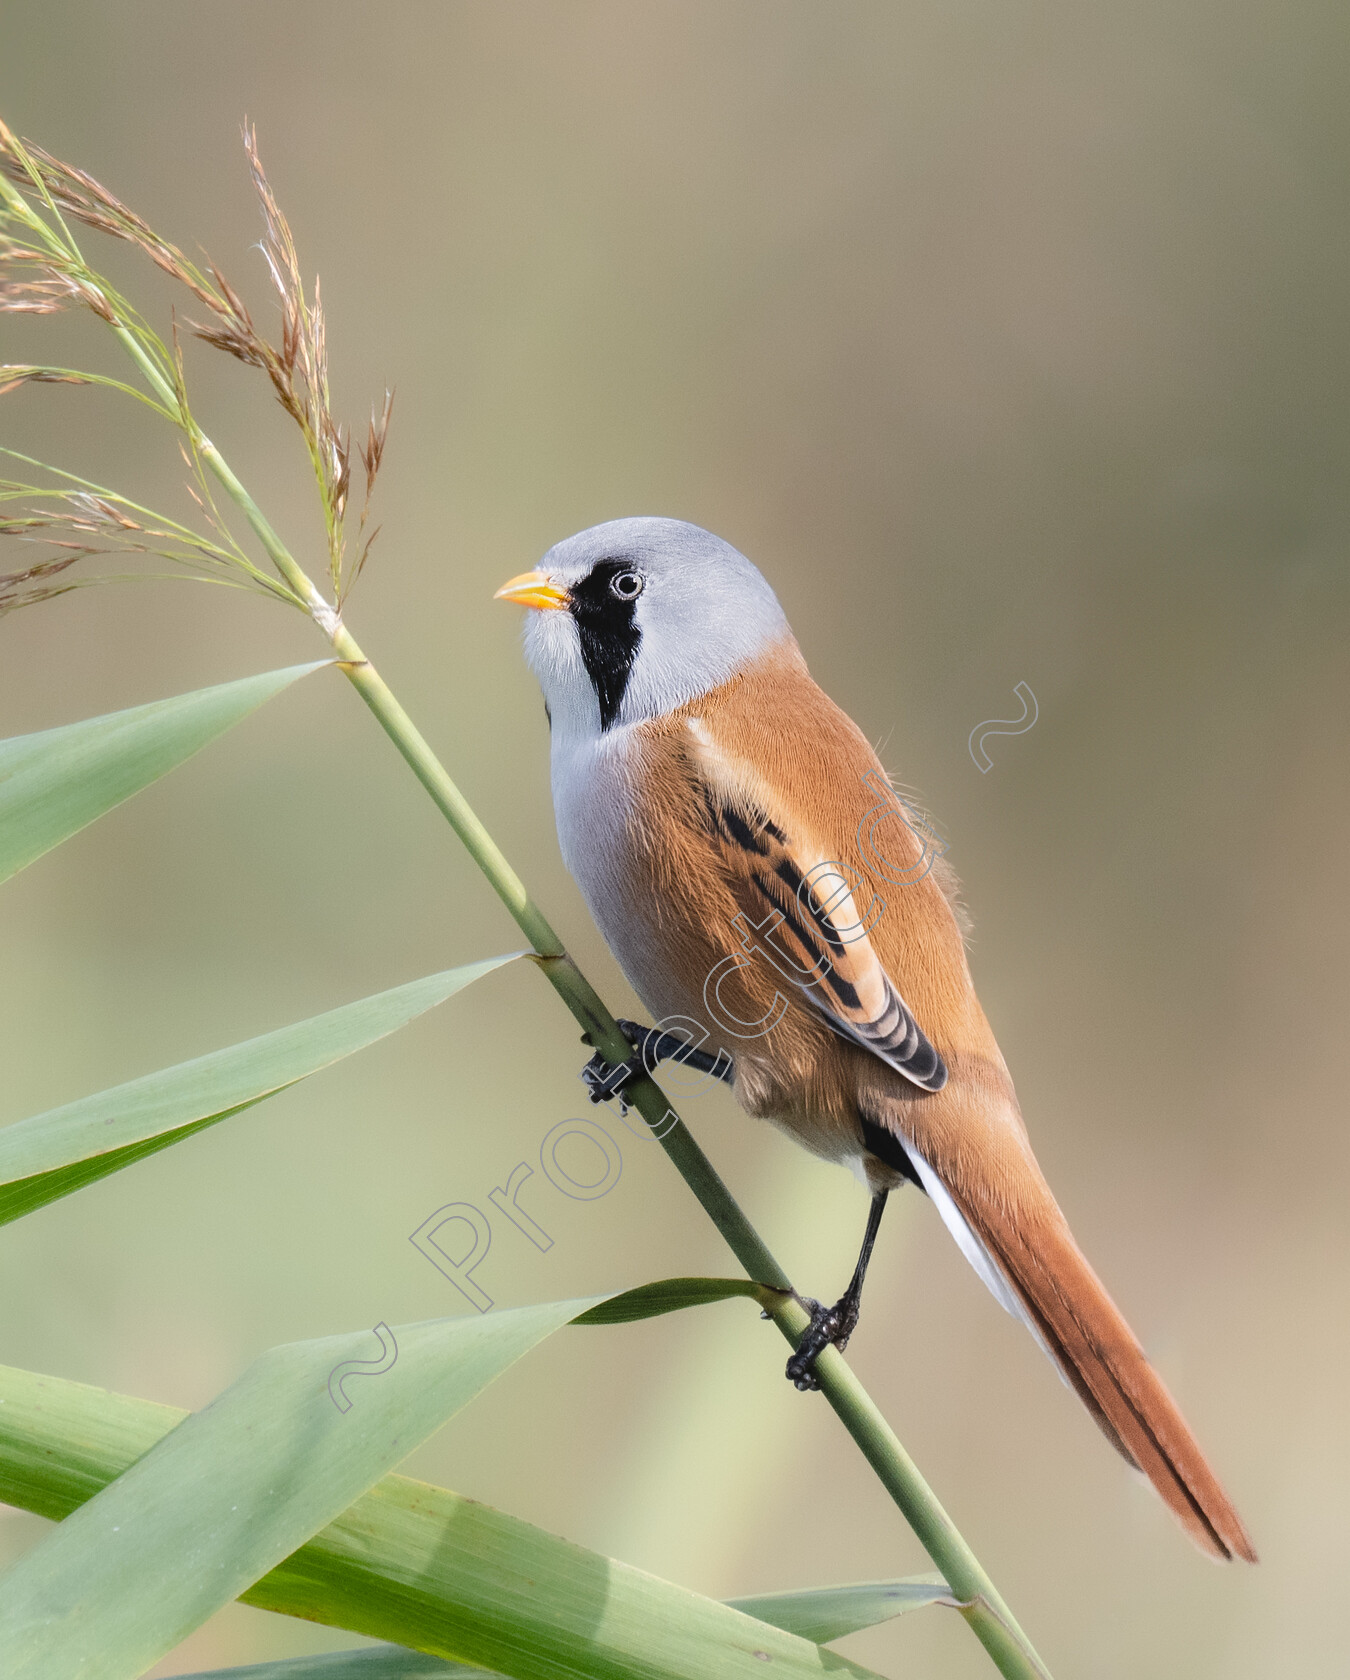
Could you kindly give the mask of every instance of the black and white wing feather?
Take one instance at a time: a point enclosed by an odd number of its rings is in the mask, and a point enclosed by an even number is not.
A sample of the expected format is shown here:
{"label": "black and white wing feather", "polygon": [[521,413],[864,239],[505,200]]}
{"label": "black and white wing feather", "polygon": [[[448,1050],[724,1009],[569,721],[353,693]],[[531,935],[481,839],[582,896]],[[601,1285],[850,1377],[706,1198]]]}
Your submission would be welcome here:
{"label": "black and white wing feather", "polygon": [[947,1081],[947,1067],[880,963],[837,860],[813,856],[743,788],[737,787],[721,762],[716,776],[702,782],[708,828],[718,843],[727,878],[741,910],[735,929],[746,949],[758,949],[807,996],[835,1031],[865,1048],[925,1091],[939,1091]]}

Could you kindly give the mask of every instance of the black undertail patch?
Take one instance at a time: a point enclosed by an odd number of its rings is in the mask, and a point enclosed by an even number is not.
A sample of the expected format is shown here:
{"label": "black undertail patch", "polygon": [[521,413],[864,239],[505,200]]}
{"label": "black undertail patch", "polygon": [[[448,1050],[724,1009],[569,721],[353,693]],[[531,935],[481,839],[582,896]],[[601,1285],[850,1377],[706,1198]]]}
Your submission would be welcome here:
{"label": "black undertail patch", "polygon": [[922,1190],[922,1181],[901,1141],[892,1131],[862,1116],[861,1125],[864,1145],[869,1152]]}

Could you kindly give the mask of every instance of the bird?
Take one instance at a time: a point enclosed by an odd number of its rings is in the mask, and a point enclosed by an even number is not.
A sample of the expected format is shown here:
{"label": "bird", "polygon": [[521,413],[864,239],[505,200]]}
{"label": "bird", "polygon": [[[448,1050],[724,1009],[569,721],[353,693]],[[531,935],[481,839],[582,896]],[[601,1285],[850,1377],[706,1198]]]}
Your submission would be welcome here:
{"label": "bird", "polygon": [[525,607],[524,654],[542,689],[549,726],[552,793],[560,851],[599,929],[639,998],[659,1023],[685,1023],[674,1033],[621,1023],[646,1065],[674,1047],[727,1080],[744,1111],[770,1121],[821,1159],[852,1167],[872,1195],[866,1233],[850,1287],[833,1307],[807,1300],[811,1316],[786,1372],[799,1389],[819,1386],[813,1366],[826,1345],[844,1346],[856,1325],[864,1277],[888,1196],[908,1182],[924,1193],[991,1294],[1025,1325],[1115,1448],[1152,1483],[1197,1546],[1216,1559],[1257,1560],[1251,1539],[1165,1386],[1075,1240],[1034,1156],[1007,1066],[976,994],[967,957],[967,921],[945,850],[894,787],[860,727],[816,685],[773,588],[753,563],[720,537],[680,519],[635,516],[601,523],[552,546],[535,568],[506,582],[496,597]]}

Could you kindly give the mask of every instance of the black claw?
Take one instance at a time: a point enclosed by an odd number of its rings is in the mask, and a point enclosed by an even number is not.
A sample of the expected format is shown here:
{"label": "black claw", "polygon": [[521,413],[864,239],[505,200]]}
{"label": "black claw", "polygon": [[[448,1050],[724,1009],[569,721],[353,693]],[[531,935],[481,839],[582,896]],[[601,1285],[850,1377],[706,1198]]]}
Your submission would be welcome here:
{"label": "black claw", "polygon": [[[623,1089],[632,1079],[645,1071],[641,1050],[646,1035],[650,1030],[620,1019],[617,1024],[627,1040],[640,1053],[617,1065],[612,1065],[598,1050],[583,1068],[580,1075],[592,1102],[598,1104],[617,1097],[622,1115],[626,1115],[629,1107],[622,1094]],[[589,1045],[595,1043],[589,1033],[582,1033],[582,1043]]]}
{"label": "black claw", "polygon": [[785,1374],[798,1390],[803,1392],[819,1390],[820,1384],[814,1367],[826,1347],[833,1346],[843,1351],[858,1321],[858,1304],[847,1294],[829,1308],[810,1298],[799,1297],[800,1302],[811,1314],[811,1322],[803,1334],[795,1352],[787,1362]]}
{"label": "black claw", "polygon": [[820,1388],[819,1381],[815,1375],[816,1362],[826,1347],[833,1346],[843,1352],[857,1324],[863,1283],[888,1194],[885,1189],[874,1195],[862,1247],[853,1277],[844,1295],[829,1309],[813,1299],[796,1295],[796,1300],[810,1315],[811,1320],[786,1368],[786,1376],[801,1391]]}
{"label": "black claw", "polygon": [[581,1070],[580,1076],[586,1087],[592,1103],[601,1103],[615,1097],[619,1100],[622,1112],[626,1114],[628,1106],[623,1097],[622,1090],[634,1077],[644,1071],[641,1061],[638,1057],[616,1066],[610,1065],[598,1051]]}
{"label": "black claw", "polygon": [[[662,1060],[676,1060],[699,1071],[708,1072],[729,1083],[734,1072],[731,1058],[721,1051],[716,1056],[690,1049],[686,1041],[677,1034],[667,1034],[625,1019],[617,1019],[617,1025],[637,1054],[621,1064],[612,1066],[598,1050],[581,1071],[580,1076],[594,1104],[618,1098],[622,1115],[629,1111],[622,1092],[633,1078],[642,1074],[653,1074]],[[589,1034],[582,1034],[582,1042],[590,1046],[594,1042]]]}

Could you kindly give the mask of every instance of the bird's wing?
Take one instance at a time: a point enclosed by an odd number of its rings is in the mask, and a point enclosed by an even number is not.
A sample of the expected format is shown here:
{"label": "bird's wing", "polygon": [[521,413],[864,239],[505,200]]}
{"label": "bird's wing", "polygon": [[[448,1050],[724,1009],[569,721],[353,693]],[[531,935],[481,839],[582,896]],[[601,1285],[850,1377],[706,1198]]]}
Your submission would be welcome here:
{"label": "bird's wing", "polygon": [[783,811],[769,812],[764,792],[752,789],[732,761],[712,748],[705,734],[696,762],[703,814],[739,911],[732,928],[744,951],[762,956],[799,988],[838,1033],[865,1048],[923,1090],[938,1091],[947,1081],[947,1068],[882,965],[868,936],[868,913],[860,913],[852,888],[858,875],[825,852],[804,833],[792,834]]}

